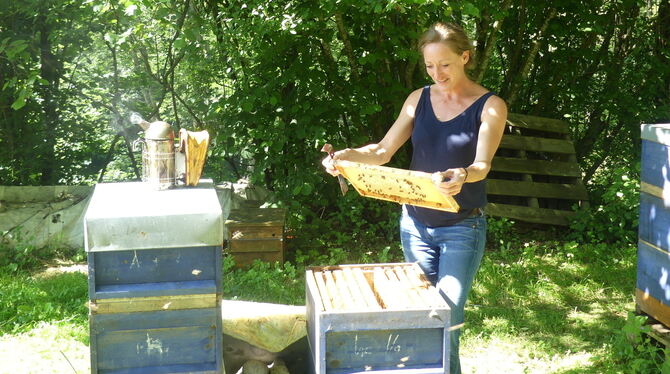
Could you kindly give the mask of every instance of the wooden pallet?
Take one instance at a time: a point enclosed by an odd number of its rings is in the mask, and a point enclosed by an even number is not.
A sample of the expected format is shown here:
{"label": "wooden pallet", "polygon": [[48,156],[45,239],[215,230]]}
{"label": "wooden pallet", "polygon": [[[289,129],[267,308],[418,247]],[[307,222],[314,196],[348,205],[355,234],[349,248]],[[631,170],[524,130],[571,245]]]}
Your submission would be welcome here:
{"label": "wooden pallet", "polygon": [[487,194],[489,203],[486,208],[487,215],[511,218],[522,221],[560,225],[567,225],[574,214],[572,206],[586,207],[588,203],[588,194],[581,178],[581,171],[576,159],[574,143],[569,138],[569,124],[559,120],[509,113],[507,124],[500,146],[493,160],[487,184]]}
{"label": "wooden pallet", "polygon": [[636,314],[643,316],[647,318],[645,325],[650,327],[650,331],[646,333],[653,339],[667,348],[670,348],[670,328],[639,309],[639,307],[636,307]]}

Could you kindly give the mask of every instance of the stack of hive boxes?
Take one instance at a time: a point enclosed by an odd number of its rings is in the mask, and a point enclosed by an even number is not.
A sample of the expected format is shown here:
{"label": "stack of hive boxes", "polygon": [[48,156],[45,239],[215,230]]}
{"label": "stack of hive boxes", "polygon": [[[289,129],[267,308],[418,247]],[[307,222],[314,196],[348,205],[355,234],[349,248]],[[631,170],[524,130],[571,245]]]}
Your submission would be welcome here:
{"label": "stack of hive boxes", "polygon": [[666,325],[670,327],[670,123],[659,125],[642,125],[642,144],[640,208],[636,302],[639,309]]}
{"label": "stack of hive boxes", "polygon": [[222,373],[221,286],[221,245],[223,238],[222,214],[215,190],[206,186],[195,188],[153,191],[144,183],[97,184],[86,214],[85,221],[85,246],[88,253],[90,310],[89,317],[90,326],[91,368],[94,373]]}

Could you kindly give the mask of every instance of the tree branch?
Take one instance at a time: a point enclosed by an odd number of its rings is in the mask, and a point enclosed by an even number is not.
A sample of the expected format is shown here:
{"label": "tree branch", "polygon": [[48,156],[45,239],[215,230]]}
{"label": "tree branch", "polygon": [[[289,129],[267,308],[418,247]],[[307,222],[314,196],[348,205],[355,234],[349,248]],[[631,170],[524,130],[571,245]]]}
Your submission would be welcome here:
{"label": "tree branch", "polygon": [[358,66],[354,55],[352,46],[350,41],[348,35],[341,12],[335,12],[335,19],[338,30],[338,33],[342,42],[344,46],[345,53],[349,62],[351,70],[352,76],[357,80],[359,79]]}
{"label": "tree branch", "polygon": [[537,54],[547,29],[551,20],[556,16],[557,12],[556,8],[551,8],[540,29],[537,37],[533,43],[528,53],[525,61],[519,73],[514,78],[510,87],[507,102],[510,108],[512,107],[518,95],[522,83],[526,78]]}

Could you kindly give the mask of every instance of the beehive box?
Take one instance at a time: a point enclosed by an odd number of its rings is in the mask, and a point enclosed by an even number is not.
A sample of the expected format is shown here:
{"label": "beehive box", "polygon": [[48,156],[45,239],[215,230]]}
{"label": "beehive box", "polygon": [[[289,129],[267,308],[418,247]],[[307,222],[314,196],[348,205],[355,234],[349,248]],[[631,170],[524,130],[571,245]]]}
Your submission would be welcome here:
{"label": "beehive box", "polygon": [[386,373],[449,373],[449,341],[450,309],[445,301],[425,277],[417,264],[409,263],[398,264],[348,265],[309,268],[306,272],[306,298],[308,338],[315,374]]}
{"label": "beehive box", "polygon": [[245,208],[243,209],[232,209],[226,223],[228,246],[228,253],[233,256],[238,267],[248,266],[256,259],[268,262],[284,262],[284,233],[285,210],[273,208]]}
{"label": "beehive box", "polygon": [[636,300],[638,308],[664,324],[670,327],[670,280],[668,276],[670,272],[670,124],[659,124],[655,125],[642,125],[641,189],[636,293]]}
{"label": "beehive box", "polygon": [[160,191],[149,190],[146,183],[97,184],[84,219],[85,244],[88,256],[89,316],[91,360],[91,373],[222,373],[221,282],[222,278],[221,245],[223,237],[223,227],[221,211],[215,191],[206,187]]}

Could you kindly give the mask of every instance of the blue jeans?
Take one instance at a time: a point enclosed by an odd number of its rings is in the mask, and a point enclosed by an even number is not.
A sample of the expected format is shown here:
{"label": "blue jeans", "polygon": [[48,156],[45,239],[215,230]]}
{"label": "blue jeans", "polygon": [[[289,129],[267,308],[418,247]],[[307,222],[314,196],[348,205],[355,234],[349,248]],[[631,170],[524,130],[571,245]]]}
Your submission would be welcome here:
{"label": "blue jeans", "polygon": [[[451,226],[437,227],[428,227],[409,216],[403,206],[403,212],[400,223],[401,240],[406,262],[417,262],[428,278],[438,289],[442,295],[447,297],[448,304],[451,308],[451,326],[457,326],[464,323],[464,306],[483,255],[486,238],[486,218],[483,214],[469,217],[462,221]],[[460,374],[459,345],[460,329],[455,329],[450,332],[450,374]]]}

